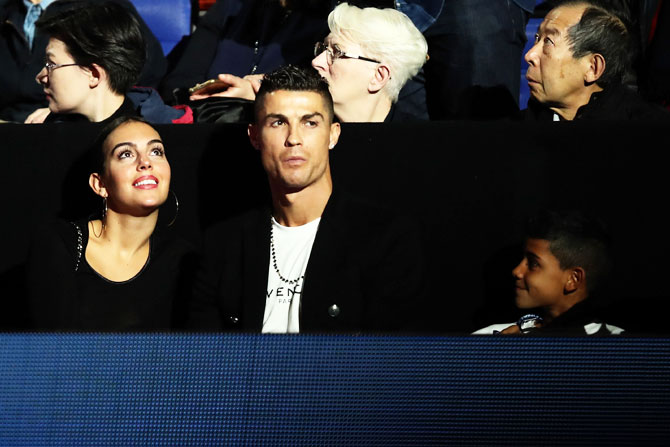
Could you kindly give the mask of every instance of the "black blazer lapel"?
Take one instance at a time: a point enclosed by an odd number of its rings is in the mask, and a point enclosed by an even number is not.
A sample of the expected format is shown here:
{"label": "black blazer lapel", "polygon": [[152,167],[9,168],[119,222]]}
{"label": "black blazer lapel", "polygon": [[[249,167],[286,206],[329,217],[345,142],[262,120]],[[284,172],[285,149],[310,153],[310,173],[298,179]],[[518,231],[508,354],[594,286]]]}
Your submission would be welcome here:
{"label": "black blazer lapel", "polygon": [[244,322],[243,327],[244,331],[260,332],[262,328],[267,290],[268,270],[270,258],[270,209],[263,209],[255,216],[243,230],[243,251],[244,255],[243,266],[243,301],[242,305]]}
{"label": "black blazer lapel", "polygon": [[346,249],[346,242],[347,232],[342,230],[342,224],[346,225],[345,207],[340,196],[333,192],[324,211],[312,249],[305,275],[301,297],[300,324],[300,331],[327,330],[325,329],[335,330],[337,322],[327,314],[329,306],[342,303],[332,302],[332,281],[337,281],[338,266],[345,254],[341,251]]}

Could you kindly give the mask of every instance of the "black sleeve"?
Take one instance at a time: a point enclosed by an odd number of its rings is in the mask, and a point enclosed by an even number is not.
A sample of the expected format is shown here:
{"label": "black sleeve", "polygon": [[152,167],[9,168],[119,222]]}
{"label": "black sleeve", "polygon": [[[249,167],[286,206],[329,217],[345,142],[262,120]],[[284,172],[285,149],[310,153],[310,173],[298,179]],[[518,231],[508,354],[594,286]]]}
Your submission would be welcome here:
{"label": "black sleeve", "polygon": [[186,47],[175,67],[164,79],[160,88],[161,95],[167,102],[171,102],[173,98],[173,90],[181,88],[189,88],[205,80],[210,67],[215,56],[218,44],[229,17],[233,2],[226,0],[218,0],[202,18],[195,31],[190,37]]}
{"label": "black sleeve", "polygon": [[192,297],[190,302],[187,329],[202,331],[220,331],[224,329],[223,319],[219,305],[219,286],[221,274],[223,269],[222,244],[215,226],[215,229],[208,231],[205,236],[202,252],[195,275]]}
{"label": "black sleeve", "polygon": [[189,245],[188,250],[183,254],[180,257],[176,271],[177,276],[176,291],[176,295],[173,310],[171,329],[177,331],[184,330],[187,326],[189,311],[189,306],[191,302],[191,296],[193,289],[195,274],[199,259],[197,252]]}
{"label": "black sleeve", "polygon": [[38,228],[32,241],[26,274],[30,317],[30,328],[34,330],[55,330],[66,329],[71,305],[77,294],[75,271],[77,260],[77,232],[74,226],[68,222],[58,221]]}

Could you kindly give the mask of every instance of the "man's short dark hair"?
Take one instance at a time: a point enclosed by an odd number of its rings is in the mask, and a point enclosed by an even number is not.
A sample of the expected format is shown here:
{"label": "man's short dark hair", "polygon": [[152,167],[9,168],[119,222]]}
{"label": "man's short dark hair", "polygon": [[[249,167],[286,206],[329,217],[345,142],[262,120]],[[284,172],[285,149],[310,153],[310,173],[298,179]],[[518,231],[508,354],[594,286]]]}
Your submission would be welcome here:
{"label": "man's short dark hair", "polygon": [[40,30],[50,36],[64,42],[71,56],[77,64],[89,67],[96,64],[104,68],[108,76],[110,89],[119,94],[127,93],[139,77],[146,59],[145,43],[138,20],[131,12],[121,5],[111,1],[95,2],[76,0],[58,0],[63,7],[54,13],[43,16],[37,23]]}
{"label": "man's short dark hair", "polygon": [[602,55],[606,64],[604,72],[596,82],[601,87],[623,83],[630,73],[633,57],[634,47],[629,27],[629,21],[623,10],[606,7],[604,3],[596,0],[572,0],[559,4],[559,6],[585,5],[586,7],[579,22],[568,29],[567,34],[567,41],[570,46],[574,58],[580,58],[586,55],[598,53]]}
{"label": "man's short dark hair", "polygon": [[611,265],[611,239],[602,221],[597,218],[575,210],[565,211],[541,210],[527,220],[526,237],[530,238],[547,240],[552,254],[559,260],[561,270],[576,267],[581,267],[586,271],[588,291],[591,292],[600,286],[609,272]]}
{"label": "man's short dark hair", "polygon": [[258,120],[259,113],[264,101],[264,97],[269,93],[280,90],[291,91],[302,91],[318,93],[323,99],[325,105],[328,111],[330,122],[333,122],[334,116],[334,110],[332,97],[330,93],[327,81],[320,76],[317,71],[312,68],[303,68],[291,65],[286,65],[264,75],[260,88],[256,96],[255,105],[255,116]]}

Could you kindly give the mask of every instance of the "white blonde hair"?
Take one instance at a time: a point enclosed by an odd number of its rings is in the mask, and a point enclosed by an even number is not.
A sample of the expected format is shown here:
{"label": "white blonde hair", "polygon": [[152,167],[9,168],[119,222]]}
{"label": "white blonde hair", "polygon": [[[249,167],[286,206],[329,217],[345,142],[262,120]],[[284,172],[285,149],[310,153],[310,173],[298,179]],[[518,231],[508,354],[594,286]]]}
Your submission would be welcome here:
{"label": "white blonde hair", "polygon": [[389,82],[385,86],[386,93],[393,102],[397,101],[399,92],[408,79],[417,74],[425,62],[427,53],[427,42],[422,34],[405,14],[390,8],[381,9],[370,7],[362,9],[342,2],[329,14],[328,23],[331,33],[360,46],[366,57],[377,59],[389,67],[391,74]]}

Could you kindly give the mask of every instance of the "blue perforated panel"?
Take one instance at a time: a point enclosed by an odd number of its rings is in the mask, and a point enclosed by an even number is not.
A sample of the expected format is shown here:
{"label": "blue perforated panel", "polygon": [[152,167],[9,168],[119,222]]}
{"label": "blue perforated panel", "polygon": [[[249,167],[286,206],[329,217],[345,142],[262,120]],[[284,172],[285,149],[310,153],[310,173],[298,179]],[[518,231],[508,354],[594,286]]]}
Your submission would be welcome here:
{"label": "blue perforated panel", "polygon": [[670,438],[670,341],[666,339],[563,339],[476,337],[444,337],[193,335],[0,335],[0,446],[71,445],[75,446],[186,445],[355,445],[404,446],[411,445],[667,445]]}

